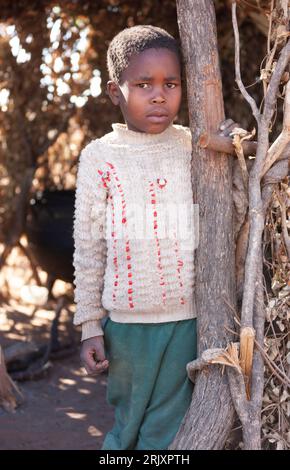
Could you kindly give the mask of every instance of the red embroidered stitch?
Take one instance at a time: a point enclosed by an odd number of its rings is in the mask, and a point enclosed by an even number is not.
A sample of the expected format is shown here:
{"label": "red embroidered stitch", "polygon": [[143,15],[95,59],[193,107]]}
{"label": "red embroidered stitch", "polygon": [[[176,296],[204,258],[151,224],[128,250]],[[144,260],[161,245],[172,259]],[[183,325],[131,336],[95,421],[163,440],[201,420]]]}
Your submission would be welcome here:
{"label": "red embroidered stitch", "polygon": [[158,178],[157,181],[158,186],[162,189],[163,188],[166,186],[167,182],[168,181],[164,178]]}
{"label": "red embroidered stitch", "polygon": [[[157,266],[159,270],[160,286],[165,286],[165,283],[163,275],[163,268],[161,263],[160,246],[157,229],[158,228],[157,217],[157,212],[155,204],[156,204],[156,195],[154,191],[154,184],[152,181],[149,183],[150,187],[149,191],[151,194],[151,204],[153,204],[153,218],[154,216],[153,224],[155,239],[157,251]],[[162,299],[164,305],[166,302],[166,291],[163,287],[162,290]]]}
{"label": "red embroidered stitch", "polygon": [[181,279],[181,273],[180,275],[181,269],[182,266],[183,268],[183,262],[179,257],[179,250],[177,241],[176,232],[174,232],[175,241],[174,239],[175,246],[174,248],[176,256],[177,262],[177,275],[180,289],[181,293],[180,302],[181,304],[185,304],[185,301],[183,295],[183,283]]}
{"label": "red embroidered stitch", "polygon": [[[116,183],[117,188],[119,193],[121,197],[122,207],[122,222],[125,226],[127,228],[126,205],[125,199],[124,192],[120,183]],[[127,260],[131,260],[130,251],[130,243],[128,238],[128,234],[126,231],[126,249],[125,247]],[[118,175],[116,174],[116,170],[113,164],[109,162],[106,162],[112,171],[112,177],[113,175],[115,181],[118,182],[120,181]],[[134,308],[133,298],[131,294],[132,294],[133,290],[130,288],[128,290],[128,303],[130,308]],[[128,285],[131,286],[133,283],[131,279],[129,278],[132,278],[131,265],[130,263],[128,266],[127,264],[128,276]],[[129,290],[132,290],[132,292],[129,292]]]}
{"label": "red embroidered stitch", "polygon": [[108,187],[106,183],[106,180],[110,181],[109,173],[107,171],[107,175],[105,175],[103,171],[99,169],[98,168],[98,172],[101,176],[102,181],[103,185],[104,188],[108,189]]}
{"label": "red embroidered stitch", "polygon": [[[113,248],[114,258],[113,256],[114,272],[115,270],[114,276],[115,280],[113,284],[114,287],[112,295],[112,298],[115,303],[116,299],[116,291],[119,283],[118,280],[119,277],[118,272],[117,250],[117,239],[114,237],[116,236],[115,229],[115,215],[114,204],[112,195],[109,195],[109,200],[111,205],[112,213],[112,230],[111,235],[113,239]],[[108,189],[108,187],[106,183],[106,181],[110,182],[110,172],[108,171],[104,172],[98,168],[98,172],[101,176],[104,188]]]}
{"label": "red embroidered stitch", "polygon": [[118,277],[119,279],[118,270],[117,249],[117,240],[115,237],[115,215],[114,204],[112,195],[109,196],[112,210],[112,234],[111,234],[113,238],[113,252],[114,256],[113,259],[115,274],[114,288],[112,296],[114,303],[116,300],[116,289],[118,286]]}

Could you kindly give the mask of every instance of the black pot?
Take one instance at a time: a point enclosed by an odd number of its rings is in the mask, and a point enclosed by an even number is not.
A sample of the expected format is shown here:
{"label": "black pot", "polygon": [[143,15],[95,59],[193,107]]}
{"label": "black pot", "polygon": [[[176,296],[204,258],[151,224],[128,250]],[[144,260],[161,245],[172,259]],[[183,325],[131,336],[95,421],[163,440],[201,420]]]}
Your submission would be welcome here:
{"label": "black pot", "polygon": [[73,253],[74,249],[73,232],[73,221],[75,197],[75,190],[44,190],[46,191],[36,193],[30,201],[26,225],[26,230],[29,246],[33,254],[36,261],[42,269],[56,279],[60,279],[67,282],[73,282]]}

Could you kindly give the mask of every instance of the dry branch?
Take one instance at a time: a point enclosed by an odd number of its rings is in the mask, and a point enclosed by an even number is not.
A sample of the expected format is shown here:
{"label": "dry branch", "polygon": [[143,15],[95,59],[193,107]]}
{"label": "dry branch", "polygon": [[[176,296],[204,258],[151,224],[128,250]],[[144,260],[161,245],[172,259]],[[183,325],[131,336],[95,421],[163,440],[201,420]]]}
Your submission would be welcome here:
{"label": "dry branch", "polygon": [[13,412],[17,406],[17,401],[15,393],[22,397],[22,395],[20,391],[16,385],[9,376],[7,372],[4,357],[1,346],[0,347],[0,404],[6,411]]}
{"label": "dry branch", "polygon": [[276,140],[271,146],[268,151],[264,165],[263,166],[262,175],[263,177],[274,163],[281,155],[290,141],[290,81],[286,84],[285,97],[284,109],[283,124],[283,128],[281,133]]}
{"label": "dry branch", "polygon": [[286,216],[286,203],[283,199],[283,197],[277,190],[277,198],[280,205],[281,211],[281,217],[282,233],[285,245],[287,255],[290,261],[290,238],[288,232]]}
{"label": "dry branch", "polygon": [[[264,172],[269,144],[269,132],[270,124],[275,108],[278,90],[282,75],[287,67],[290,57],[290,45],[288,41],[283,48],[275,67],[272,71],[265,95],[263,111],[260,115],[256,104],[247,92],[241,80],[239,56],[239,37],[236,13],[236,2],[232,3],[232,15],[235,38],[235,59],[236,81],[242,94],[250,105],[258,125],[258,142],[256,156],[249,175],[249,235],[245,266],[243,299],[241,313],[241,352],[242,367],[245,377],[252,381],[252,392],[251,397],[247,386],[247,397],[251,399],[246,402],[240,377],[229,372],[231,394],[243,426],[244,445],[246,449],[260,449],[261,445],[260,434],[261,424],[260,420],[263,390],[263,359],[259,350],[253,351],[254,337],[253,333],[256,329],[257,342],[263,345],[264,329],[264,306],[262,280],[262,260],[261,247],[265,216],[261,191],[261,181]],[[282,145],[275,143],[274,147],[275,159],[279,157],[289,141],[286,137]],[[253,369],[250,367],[253,357]]]}
{"label": "dry branch", "polygon": [[247,399],[250,400],[250,380],[252,371],[253,355],[255,334],[255,330],[250,327],[245,327],[241,329],[240,336],[240,362],[242,371],[245,379]]}
{"label": "dry branch", "polygon": [[[199,137],[198,143],[201,148],[206,148],[210,150],[213,150],[217,152],[225,153],[230,155],[234,155],[235,151],[235,147],[234,147],[232,139],[228,137],[222,136],[218,134],[211,134],[204,132]],[[257,143],[253,141],[248,142],[243,140],[242,144],[243,152],[245,156],[254,155],[256,152],[257,147]]]}
{"label": "dry branch", "polygon": [[187,370],[189,378],[194,382],[195,380],[195,373],[197,370],[201,370],[208,366],[212,364],[219,364],[225,366],[234,367],[241,375],[242,371],[239,363],[238,352],[238,343],[230,343],[225,349],[221,348],[217,348],[209,349],[204,351],[199,358],[187,364]]}
{"label": "dry branch", "polygon": [[235,67],[236,81],[241,92],[245,99],[249,104],[251,106],[252,112],[257,122],[259,122],[260,118],[260,114],[257,106],[255,101],[252,97],[247,91],[241,79],[240,64],[240,47],[239,34],[237,18],[236,11],[236,2],[233,2],[232,7],[232,13],[233,25],[235,41]]}

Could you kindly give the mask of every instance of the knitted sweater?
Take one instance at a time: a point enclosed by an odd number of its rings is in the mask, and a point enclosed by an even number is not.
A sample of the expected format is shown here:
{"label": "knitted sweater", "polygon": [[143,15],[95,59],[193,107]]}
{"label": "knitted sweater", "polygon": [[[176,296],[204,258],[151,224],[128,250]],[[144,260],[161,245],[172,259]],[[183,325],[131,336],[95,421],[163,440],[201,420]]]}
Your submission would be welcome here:
{"label": "knitted sweater", "polygon": [[73,262],[74,266],[76,311],[73,323],[82,325],[82,340],[103,334],[101,319],[108,314],[113,321],[124,323],[155,323],[182,320],[196,317],[193,295],[194,275],[194,255],[195,241],[193,235],[193,197],[191,183],[191,136],[188,129],[178,125],[172,125],[160,134],[148,134],[128,130],[125,124],[112,124],[113,131],[87,145],[81,153],[77,175],[74,221],[74,238],[75,246]]}

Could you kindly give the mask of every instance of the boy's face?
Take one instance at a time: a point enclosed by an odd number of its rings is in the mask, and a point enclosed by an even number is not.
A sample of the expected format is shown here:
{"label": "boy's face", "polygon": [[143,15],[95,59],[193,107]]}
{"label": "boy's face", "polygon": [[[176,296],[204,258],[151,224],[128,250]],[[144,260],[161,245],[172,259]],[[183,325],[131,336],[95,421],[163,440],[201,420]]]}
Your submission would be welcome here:
{"label": "boy's face", "polygon": [[181,101],[181,73],[179,59],[175,53],[165,48],[149,49],[131,57],[128,67],[123,71],[119,85],[112,81],[108,81],[108,93],[113,103],[120,106],[125,121],[129,130],[155,134],[163,132],[171,123],[177,115]]}

